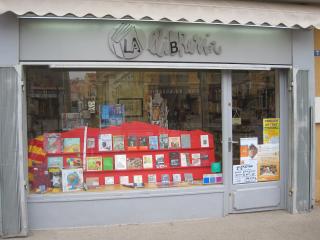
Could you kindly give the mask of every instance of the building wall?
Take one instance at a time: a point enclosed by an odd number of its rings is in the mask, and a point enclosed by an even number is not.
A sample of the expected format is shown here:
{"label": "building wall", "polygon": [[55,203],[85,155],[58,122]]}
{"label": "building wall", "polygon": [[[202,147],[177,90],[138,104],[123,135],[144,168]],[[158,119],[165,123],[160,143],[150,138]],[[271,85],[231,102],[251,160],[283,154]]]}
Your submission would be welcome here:
{"label": "building wall", "polygon": [[[320,124],[317,124],[316,127],[316,201],[320,203]],[[316,79],[315,86],[315,95],[316,97],[320,97],[320,57],[315,57],[315,81]],[[319,50],[320,48],[320,30],[315,30],[315,50]],[[315,109],[316,112],[320,109]]]}

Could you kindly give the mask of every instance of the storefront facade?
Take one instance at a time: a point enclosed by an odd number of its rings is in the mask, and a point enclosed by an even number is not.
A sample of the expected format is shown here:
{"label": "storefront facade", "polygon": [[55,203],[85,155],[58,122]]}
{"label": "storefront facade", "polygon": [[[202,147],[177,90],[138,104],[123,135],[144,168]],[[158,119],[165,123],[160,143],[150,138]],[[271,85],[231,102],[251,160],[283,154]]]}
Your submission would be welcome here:
{"label": "storefront facade", "polygon": [[[314,203],[314,136],[313,131],[314,87],[313,30],[300,28],[221,25],[214,24],[65,18],[38,18],[4,13],[1,21],[6,23],[0,29],[6,35],[6,57],[1,59],[3,110],[7,116],[2,122],[2,150],[16,146],[19,150],[13,151],[18,170],[1,174],[4,180],[16,175],[19,188],[17,200],[21,211],[17,212],[21,229],[36,229],[168,221],[183,219],[216,217],[234,213],[281,209],[291,212],[309,211]],[[81,191],[71,192],[63,177],[71,169],[81,172]],[[61,165],[62,176],[50,170],[50,165]],[[111,149],[104,149],[103,136],[110,140]],[[60,150],[50,148],[50,138],[54,140]],[[60,177],[61,185],[55,187],[53,177]],[[16,140],[4,141],[10,135],[16,135]],[[4,191],[2,207],[7,202]],[[17,110],[11,111],[14,102]],[[119,140],[124,147],[116,146]],[[142,144],[144,137],[148,143]],[[6,212],[1,208],[2,216]]]}

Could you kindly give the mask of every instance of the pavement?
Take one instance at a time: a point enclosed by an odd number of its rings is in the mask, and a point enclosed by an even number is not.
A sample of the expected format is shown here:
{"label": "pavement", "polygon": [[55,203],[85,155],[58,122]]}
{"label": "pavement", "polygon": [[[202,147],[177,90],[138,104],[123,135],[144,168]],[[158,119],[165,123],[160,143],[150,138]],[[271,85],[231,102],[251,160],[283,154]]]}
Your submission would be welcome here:
{"label": "pavement", "polygon": [[230,240],[234,239],[241,240],[307,240],[320,240],[320,208],[317,207],[309,213],[297,214],[291,214],[285,211],[273,211],[238,214],[232,214],[222,218],[200,219],[194,220],[160,223],[120,225],[65,229],[31,231],[30,236],[26,239],[35,240],[82,240],[105,239],[111,240],[115,239],[125,240],[129,239],[142,240],[150,239],[155,240],[162,239],[207,240],[211,239],[218,240]]}

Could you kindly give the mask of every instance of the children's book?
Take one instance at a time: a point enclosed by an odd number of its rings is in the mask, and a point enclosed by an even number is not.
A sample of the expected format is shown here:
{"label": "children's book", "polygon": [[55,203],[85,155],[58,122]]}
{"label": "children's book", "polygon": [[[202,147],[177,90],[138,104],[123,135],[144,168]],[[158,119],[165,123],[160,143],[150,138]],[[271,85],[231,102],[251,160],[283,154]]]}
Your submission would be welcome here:
{"label": "children's book", "polygon": [[200,153],[195,153],[191,155],[192,157],[192,166],[201,166],[201,162]]}
{"label": "children's book", "polygon": [[127,158],[127,169],[139,169],[143,168],[143,162],[142,158],[138,157],[133,157],[131,158]]}
{"label": "children's book", "polygon": [[90,189],[99,187],[99,177],[87,177],[86,180],[86,184],[89,190]]}
{"label": "children's book", "polygon": [[129,184],[129,177],[127,176],[120,176],[120,183],[121,185],[125,184]]}
{"label": "children's book", "polygon": [[87,149],[94,149],[95,147],[95,138],[87,138]]}
{"label": "children's book", "polygon": [[62,188],[63,192],[76,191],[78,191],[82,189],[83,187],[83,169],[81,168],[77,168],[73,169],[62,169]]}
{"label": "children's book", "polygon": [[148,150],[148,138],[145,136],[140,136],[138,139],[139,150]]}
{"label": "children's book", "polygon": [[160,149],[168,149],[169,147],[169,141],[168,134],[160,134],[159,139],[160,145]]}
{"label": "children's book", "polygon": [[138,141],[137,136],[128,136],[128,144],[127,149],[130,150],[137,150],[138,148]]}
{"label": "children's book", "polygon": [[157,183],[156,176],[156,174],[148,174],[148,182],[149,184],[153,184]]}
{"label": "children's book", "polygon": [[201,146],[202,148],[209,147],[209,136],[207,135],[202,135],[200,136],[200,140]]}
{"label": "children's book", "polygon": [[112,151],[112,134],[100,134],[99,137],[99,151]]}
{"label": "children's book", "polygon": [[105,185],[114,185],[114,176],[108,176],[106,177],[105,178]]}
{"label": "children's book", "polygon": [[61,153],[62,151],[62,143],[61,134],[59,133],[45,133],[44,136],[44,148],[47,153]]}
{"label": "children's book", "polygon": [[113,170],[113,158],[111,157],[103,157],[103,170]]}
{"label": "children's book", "polygon": [[48,168],[58,168],[62,169],[63,167],[63,157],[48,157]]}
{"label": "children's book", "polygon": [[67,168],[71,168],[82,167],[81,158],[79,157],[67,157],[66,160]]}
{"label": "children's book", "polygon": [[169,153],[170,165],[172,167],[176,167],[180,166],[180,157],[178,152],[171,152]]}
{"label": "children's book", "polygon": [[190,153],[180,153],[181,163],[181,167],[187,167],[191,165],[190,162]]}
{"label": "children's book", "polygon": [[191,148],[191,141],[190,134],[182,134],[181,137],[181,148]]}
{"label": "children's book", "polygon": [[87,171],[102,171],[102,157],[100,156],[96,156],[92,157],[88,157],[86,158],[87,166]]}
{"label": "children's book", "polygon": [[124,150],[124,136],[113,136],[113,147],[114,151],[120,151]]}
{"label": "children's book", "polygon": [[162,168],[166,167],[164,159],[164,154],[157,154],[156,157],[156,168]]}
{"label": "children's book", "polygon": [[153,168],[153,160],[152,155],[143,155],[143,168]]}
{"label": "children's book", "polygon": [[181,174],[173,174],[172,173],[173,183],[180,183],[181,181]]}
{"label": "children's book", "polygon": [[64,143],[63,148],[64,152],[67,153],[79,153],[80,151],[80,138],[64,138],[63,143]]}
{"label": "children's book", "polygon": [[157,150],[158,148],[158,136],[149,136],[149,149],[152,150]]}
{"label": "children's book", "polygon": [[180,137],[169,137],[169,148],[174,149],[180,148]]}
{"label": "children's book", "polygon": [[142,187],[143,185],[143,176],[141,175],[134,175],[133,178],[133,182],[136,187]]}
{"label": "children's book", "polygon": [[49,175],[50,181],[50,185],[52,188],[56,188],[61,189],[62,185],[62,172],[61,168],[57,167],[51,167],[53,168],[48,168]]}
{"label": "children's book", "polygon": [[124,154],[120,155],[115,155],[115,170],[122,170],[127,169],[127,162],[126,155]]}
{"label": "children's book", "polygon": [[188,183],[193,183],[193,174],[191,173],[184,173],[184,181]]}
{"label": "children's book", "polygon": [[161,184],[166,185],[170,183],[170,178],[169,174],[162,174],[161,177]]}

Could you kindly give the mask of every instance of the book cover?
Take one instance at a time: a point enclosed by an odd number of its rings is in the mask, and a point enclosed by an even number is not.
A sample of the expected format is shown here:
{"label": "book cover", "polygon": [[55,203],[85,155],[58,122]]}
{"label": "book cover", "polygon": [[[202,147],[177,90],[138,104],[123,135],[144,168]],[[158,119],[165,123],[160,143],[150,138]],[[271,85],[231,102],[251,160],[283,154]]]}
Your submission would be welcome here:
{"label": "book cover", "polygon": [[152,150],[158,150],[158,136],[149,136],[149,149]]}
{"label": "book cover", "polygon": [[193,183],[193,174],[191,173],[184,173],[184,181],[188,183]]}
{"label": "book cover", "polygon": [[153,168],[153,160],[152,155],[143,155],[143,168]]}
{"label": "book cover", "polygon": [[203,174],[203,179],[202,183],[205,184],[214,184],[215,182],[215,178],[214,176],[216,175],[212,174]]}
{"label": "book cover", "polygon": [[99,151],[112,151],[112,134],[100,134],[99,137]]}
{"label": "book cover", "polygon": [[174,149],[180,148],[180,137],[169,137],[169,148]]}
{"label": "book cover", "polygon": [[139,169],[143,168],[143,163],[142,158],[138,157],[135,157],[131,158],[127,158],[127,169]]}
{"label": "book cover", "polygon": [[115,170],[122,170],[127,169],[127,162],[126,155],[124,154],[120,155],[115,155]]}
{"label": "book cover", "polygon": [[161,177],[161,184],[165,184],[166,185],[170,183],[170,178],[169,174],[162,174]]}
{"label": "book cover", "polygon": [[157,183],[156,176],[156,174],[148,174],[148,182],[149,184],[153,184]]}
{"label": "book cover", "polygon": [[191,148],[191,141],[190,134],[182,134],[181,137],[181,147],[184,148]]}
{"label": "book cover", "polygon": [[129,177],[127,176],[120,176],[120,183],[121,185],[125,184],[129,184]]}
{"label": "book cover", "polygon": [[200,140],[201,146],[202,148],[209,147],[209,136],[207,135],[202,135],[200,136]]}
{"label": "book cover", "polygon": [[53,188],[58,188],[59,190],[62,186],[62,172],[61,168],[57,167],[50,167],[52,168],[48,168],[50,182],[50,186]]}
{"label": "book cover", "polygon": [[140,186],[143,185],[143,176],[141,175],[134,175],[133,178],[133,182],[136,186]]}
{"label": "book cover", "polygon": [[74,168],[76,169],[62,169],[62,188],[63,192],[76,191],[78,191],[82,189],[83,187],[83,169],[79,168]]}
{"label": "book cover", "polygon": [[80,138],[64,138],[63,143],[64,143],[63,145],[63,149],[65,153],[79,153],[80,151]]}
{"label": "book cover", "polygon": [[67,168],[71,168],[82,167],[81,158],[79,157],[67,157],[66,160]]}
{"label": "book cover", "polygon": [[88,157],[86,158],[87,166],[87,171],[102,171],[102,157],[100,156],[97,156],[93,157]]}
{"label": "book cover", "polygon": [[124,150],[124,136],[113,136],[113,147],[114,151],[119,151]]}
{"label": "book cover", "polygon": [[87,138],[87,149],[94,149],[95,147],[95,138]]}
{"label": "book cover", "polygon": [[89,190],[90,189],[99,187],[99,177],[87,177],[86,180],[86,184]]}
{"label": "book cover", "polygon": [[63,157],[48,157],[48,168],[58,168],[62,169],[63,167]]}
{"label": "book cover", "polygon": [[205,153],[201,153],[200,156],[201,161],[205,161],[209,160],[209,155]]}
{"label": "book cover", "polygon": [[111,157],[103,157],[103,170],[113,170],[113,158]]}
{"label": "book cover", "polygon": [[200,153],[196,153],[192,154],[192,166],[201,166],[201,164]]}
{"label": "book cover", "polygon": [[140,136],[138,139],[139,149],[142,150],[148,150],[148,138],[145,136]]}
{"label": "book cover", "polygon": [[105,178],[105,185],[114,185],[114,176],[108,176],[106,177]]}
{"label": "book cover", "polygon": [[44,136],[44,148],[47,153],[61,153],[62,151],[62,143],[61,134],[59,133],[45,133]]}
{"label": "book cover", "polygon": [[128,136],[128,145],[127,149],[130,150],[137,150],[138,148],[138,141],[137,136]]}
{"label": "book cover", "polygon": [[157,154],[156,157],[156,168],[162,168],[166,167],[165,165],[164,158],[164,154]]}
{"label": "book cover", "polygon": [[181,174],[174,174],[172,175],[173,181],[173,183],[181,183]]}
{"label": "book cover", "polygon": [[181,166],[183,167],[187,167],[191,165],[190,162],[190,153],[182,153],[180,154],[181,160]]}
{"label": "book cover", "polygon": [[179,167],[180,165],[180,160],[179,153],[177,152],[171,152],[169,153],[170,165],[172,167]]}
{"label": "book cover", "polygon": [[168,134],[160,134],[159,139],[160,145],[160,149],[168,149],[169,147],[169,141]]}

